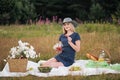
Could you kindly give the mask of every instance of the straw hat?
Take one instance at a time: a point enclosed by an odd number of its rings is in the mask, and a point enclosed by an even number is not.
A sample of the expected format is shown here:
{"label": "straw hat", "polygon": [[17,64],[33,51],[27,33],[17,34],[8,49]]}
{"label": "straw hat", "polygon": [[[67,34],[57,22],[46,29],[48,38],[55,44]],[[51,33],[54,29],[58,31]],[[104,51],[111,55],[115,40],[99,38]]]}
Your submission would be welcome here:
{"label": "straw hat", "polygon": [[75,27],[79,26],[78,25],[78,23],[76,21],[71,19],[71,18],[68,17],[63,19],[63,24],[66,23],[72,23],[74,26]]}

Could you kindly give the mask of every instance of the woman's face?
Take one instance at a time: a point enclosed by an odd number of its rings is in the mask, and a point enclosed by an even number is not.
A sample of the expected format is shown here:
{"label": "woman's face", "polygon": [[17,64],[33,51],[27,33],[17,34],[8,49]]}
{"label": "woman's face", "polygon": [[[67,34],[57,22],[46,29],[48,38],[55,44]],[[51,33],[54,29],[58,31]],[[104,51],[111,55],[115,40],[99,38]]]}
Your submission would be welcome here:
{"label": "woman's face", "polygon": [[71,30],[71,23],[64,23],[63,26],[66,31]]}

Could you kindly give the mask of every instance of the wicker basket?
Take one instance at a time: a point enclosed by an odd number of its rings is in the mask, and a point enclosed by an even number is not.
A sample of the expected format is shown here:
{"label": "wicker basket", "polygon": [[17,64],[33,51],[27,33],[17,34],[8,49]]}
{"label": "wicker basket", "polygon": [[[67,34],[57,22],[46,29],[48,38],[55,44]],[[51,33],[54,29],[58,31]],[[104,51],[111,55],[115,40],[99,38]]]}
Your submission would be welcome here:
{"label": "wicker basket", "polygon": [[97,49],[94,49],[87,51],[87,54],[91,54],[92,56],[96,58],[96,61],[98,59],[100,54],[102,51],[103,49],[105,53],[105,60],[109,63],[111,63],[111,56],[109,52],[105,49],[99,48],[95,48]]}
{"label": "wicker basket", "polygon": [[27,70],[26,71],[27,67],[27,64],[28,60],[26,59],[9,59],[8,61],[9,67],[9,71],[12,72],[26,72]]}

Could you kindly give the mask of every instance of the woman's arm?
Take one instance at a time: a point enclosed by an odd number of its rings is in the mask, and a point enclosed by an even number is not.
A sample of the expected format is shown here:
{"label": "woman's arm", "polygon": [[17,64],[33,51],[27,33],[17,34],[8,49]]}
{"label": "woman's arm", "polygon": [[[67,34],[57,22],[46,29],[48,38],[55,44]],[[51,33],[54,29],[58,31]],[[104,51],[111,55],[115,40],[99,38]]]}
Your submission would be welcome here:
{"label": "woman's arm", "polygon": [[68,42],[73,49],[77,52],[81,51],[80,50],[80,40],[77,40],[74,45],[71,41]]}
{"label": "woman's arm", "polygon": [[68,42],[71,47],[77,52],[81,51],[80,50],[80,40],[75,41],[75,44],[72,43],[72,38],[70,37],[68,37]]}

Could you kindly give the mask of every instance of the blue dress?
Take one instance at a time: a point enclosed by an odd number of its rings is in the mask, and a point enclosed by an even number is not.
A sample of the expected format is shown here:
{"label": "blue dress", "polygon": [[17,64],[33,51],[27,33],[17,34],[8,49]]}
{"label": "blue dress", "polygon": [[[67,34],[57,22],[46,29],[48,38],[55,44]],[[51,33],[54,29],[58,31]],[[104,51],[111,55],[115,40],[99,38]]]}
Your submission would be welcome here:
{"label": "blue dress", "polygon": [[[66,65],[66,67],[72,65],[74,63],[75,55],[75,51],[68,43],[67,37],[63,34],[59,37],[59,41],[61,41],[63,45],[62,50],[62,52],[56,55],[55,58],[56,60],[63,63],[65,67]],[[71,37],[72,39],[72,43],[76,44],[75,43],[75,41],[80,40],[80,37],[78,33],[75,32],[73,33],[68,37]]]}

